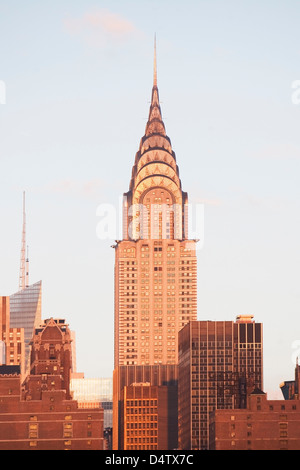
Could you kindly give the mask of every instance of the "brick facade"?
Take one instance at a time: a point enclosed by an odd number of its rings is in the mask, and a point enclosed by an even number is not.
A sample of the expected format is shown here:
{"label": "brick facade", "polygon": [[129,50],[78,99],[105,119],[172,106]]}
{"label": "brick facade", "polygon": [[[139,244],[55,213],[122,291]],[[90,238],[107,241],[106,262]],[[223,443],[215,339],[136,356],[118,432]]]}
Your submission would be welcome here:
{"label": "brick facade", "polygon": [[300,402],[298,399],[292,400],[268,400],[266,394],[256,389],[249,397],[247,409],[223,410],[215,410],[211,417],[210,426],[210,450],[300,450]]}
{"label": "brick facade", "polygon": [[42,450],[103,450],[103,410],[100,406],[92,409],[82,409],[78,407],[78,402],[72,399],[70,392],[69,384],[71,361],[71,342],[70,331],[64,321],[50,319],[40,328],[35,330],[35,334],[32,342],[31,373],[22,384],[20,372],[11,366],[0,366],[0,450],[27,450],[31,449]]}

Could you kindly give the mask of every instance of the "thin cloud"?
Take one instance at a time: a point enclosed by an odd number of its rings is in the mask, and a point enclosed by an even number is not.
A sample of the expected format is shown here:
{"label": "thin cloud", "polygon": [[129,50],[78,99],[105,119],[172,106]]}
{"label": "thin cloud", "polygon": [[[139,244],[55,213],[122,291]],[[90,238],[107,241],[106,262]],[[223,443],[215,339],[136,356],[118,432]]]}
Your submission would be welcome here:
{"label": "thin cloud", "polygon": [[218,206],[222,205],[222,201],[220,199],[216,198],[215,199],[211,198],[201,198],[196,202],[206,205],[214,206]]}
{"label": "thin cloud", "polygon": [[209,206],[220,206],[225,202],[222,200],[218,197],[214,195],[208,195],[210,194],[204,195],[197,195],[198,188],[195,188],[191,187],[189,193],[194,195],[194,197],[190,196],[189,201],[192,204],[201,204]]}
{"label": "thin cloud", "polygon": [[245,198],[246,202],[251,206],[255,208],[259,208],[268,210],[269,211],[279,211],[284,209],[291,204],[279,198],[269,197],[259,197],[252,195],[246,195]]}
{"label": "thin cloud", "polygon": [[54,182],[43,185],[45,186],[32,188],[32,191],[41,193],[60,194],[69,196],[85,198],[92,199],[99,198],[103,189],[105,182],[98,178],[90,180],[80,181],[72,179],[67,179]]}
{"label": "thin cloud", "polygon": [[285,160],[289,159],[291,160],[300,159],[300,148],[291,144],[282,144],[278,145],[274,145],[266,147],[259,151],[254,154],[254,157],[260,159],[276,159]]}
{"label": "thin cloud", "polygon": [[85,13],[79,18],[66,18],[63,23],[66,31],[73,36],[77,36],[83,40],[88,45],[96,47],[102,47],[110,43],[115,42],[120,43],[138,33],[137,29],[132,22],[125,18],[106,9],[98,9],[94,11]]}

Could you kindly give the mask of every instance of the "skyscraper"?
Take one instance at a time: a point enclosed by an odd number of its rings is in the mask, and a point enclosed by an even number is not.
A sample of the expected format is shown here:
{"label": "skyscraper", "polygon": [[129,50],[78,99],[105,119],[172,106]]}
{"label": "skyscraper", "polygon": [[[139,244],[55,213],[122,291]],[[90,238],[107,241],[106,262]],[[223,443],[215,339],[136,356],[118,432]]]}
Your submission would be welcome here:
{"label": "skyscraper", "polygon": [[34,329],[40,325],[42,321],[41,316],[42,286],[42,280],[25,288],[10,296],[10,324],[11,328],[24,328],[25,354],[25,372],[28,372],[30,352],[30,341],[32,340]]}
{"label": "skyscraper", "polygon": [[[138,366],[137,367],[176,365],[178,361],[178,332],[186,323],[197,318],[197,279],[196,240],[188,240],[188,220],[187,216],[188,196],[182,189],[176,157],[165,129],[161,111],[157,81],[156,52],[155,46],[153,83],[150,108],[144,135],[141,139],[134,163],[128,192],[124,194],[123,211],[123,239],[115,244],[115,314],[114,355],[115,375],[120,367]],[[117,407],[115,400],[119,400],[121,391],[114,391],[114,413]],[[118,379],[113,383],[121,383]]]}
{"label": "skyscraper", "polygon": [[263,347],[262,324],[254,322],[253,318],[248,316],[238,316],[236,322],[228,321],[192,321],[179,332],[178,401],[179,441],[179,449],[205,450],[209,448],[210,414],[217,409],[247,408],[247,395],[255,388],[263,389]]}
{"label": "skyscraper", "polygon": [[182,190],[176,158],[163,122],[158,94],[155,53],[153,87],[148,121],[134,162],[129,190],[124,196],[123,219],[123,240],[115,244],[115,366],[130,365],[175,364],[178,358],[178,332],[188,321],[197,319],[197,288],[196,283],[197,267],[195,241],[188,239],[187,207],[188,201],[187,193]]}

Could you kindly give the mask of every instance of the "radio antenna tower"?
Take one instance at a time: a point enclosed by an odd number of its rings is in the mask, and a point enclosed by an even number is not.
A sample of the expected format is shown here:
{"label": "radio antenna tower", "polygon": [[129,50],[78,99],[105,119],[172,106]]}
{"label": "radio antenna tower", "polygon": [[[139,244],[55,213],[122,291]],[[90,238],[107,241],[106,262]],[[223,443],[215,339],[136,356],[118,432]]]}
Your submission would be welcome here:
{"label": "radio antenna tower", "polygon": [[26,286],[26,281],[28,278],[28,274],[26,274],[26,265],[28,261],[28,257],[26,261],[26,223],[25,202],[25,191],[23,191],[23,221],[22,232],[21,253],[20,264],[19,285],[19,290],[24,290]]}
{"label": "radio antenna tower", "polygon": [[29,287],[29,248],[27,245],[27,249],[26,266],[26,276],[25,280],[26,280],[25,284],[26,288]]}

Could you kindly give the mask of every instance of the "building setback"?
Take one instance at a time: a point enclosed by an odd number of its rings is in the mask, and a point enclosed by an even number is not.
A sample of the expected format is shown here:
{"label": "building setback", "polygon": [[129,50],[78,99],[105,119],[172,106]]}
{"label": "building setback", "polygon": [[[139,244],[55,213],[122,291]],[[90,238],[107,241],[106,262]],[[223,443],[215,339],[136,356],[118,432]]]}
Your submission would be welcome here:
{"label": "building setback", "polygon": [[239,316],[236,322],[226,321],[192,321],[179,332],[178,398],[178,426],[179,448],[189,450],[204,450],[209,448],[209,414],[216,409],[222,409],[245,408],[247,404],[247,395],[256,387],[262,388],[263,374],[262,325],[254,322],[253,317]]}

